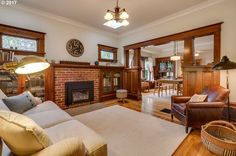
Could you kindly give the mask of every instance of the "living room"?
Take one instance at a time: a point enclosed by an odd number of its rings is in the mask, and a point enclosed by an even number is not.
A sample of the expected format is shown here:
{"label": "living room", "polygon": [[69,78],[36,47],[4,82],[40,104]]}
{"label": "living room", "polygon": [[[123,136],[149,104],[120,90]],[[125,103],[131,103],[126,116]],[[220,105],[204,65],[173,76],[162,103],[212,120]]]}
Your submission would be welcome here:
{"label": "living room", "polygon": [[[231,144],[225,140],[235,141],[235,134],[231,133],[229,138],[225,138],[223,149],[203,141],[203,130],[211,126],[207,123],[215,120],[224,125],[235,128],[233,124],[236,120],[236,87],[233,79],[236,75],[235,68],[236,55],[235,50],[236,0],[179,0],[175,1],[153,0],[146,1],[122,0],[117,1],[113,0],[91,1],[80,0],[64,1],[0,0],[0,74],[0,112],[0,120],[1,124],[0,133],[1,142],[0,151],[4,155],[11,153],[18,155],[107,155],[111,156],[156,155],[221,155],[222,151],[235,153],[235,143]],[[44,65],[35,67],[26,65],[37,62]],[[201,102],[191,102],[196,96]],[[228,65],[219,68],[224,62]]]}

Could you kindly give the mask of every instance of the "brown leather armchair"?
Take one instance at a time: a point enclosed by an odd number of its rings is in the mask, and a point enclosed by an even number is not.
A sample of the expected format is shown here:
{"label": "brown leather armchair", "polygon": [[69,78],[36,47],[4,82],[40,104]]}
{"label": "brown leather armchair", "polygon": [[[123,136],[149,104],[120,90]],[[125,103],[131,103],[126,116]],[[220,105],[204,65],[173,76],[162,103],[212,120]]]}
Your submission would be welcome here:
{"label": "brown leather armchair", "polygon": [[203,94],[207,95],[207,97],[206,102],[198,103],[191,103],[187,102],[189,101],[191,97],[177,96],[172,96],[171,99],[171,117],[173,121],[173,116],[180,120],[185,126],[186,128],[186,133],[188,133],[188,127],[198,128],[202,127],[200,126],[208,122],[221,119],[224,107],[227,101],[229,94],[230,91],[228,89],[218,86],[214,86],[216,87],[205,88],[202,93]]}

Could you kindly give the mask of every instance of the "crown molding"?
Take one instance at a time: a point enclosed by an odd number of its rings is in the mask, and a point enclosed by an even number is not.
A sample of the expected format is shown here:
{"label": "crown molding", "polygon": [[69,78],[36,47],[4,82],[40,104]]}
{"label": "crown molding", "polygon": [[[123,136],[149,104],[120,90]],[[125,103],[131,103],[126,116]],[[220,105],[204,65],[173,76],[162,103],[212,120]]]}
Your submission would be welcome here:
{"label": "crown molding", "polygon": [[10,6],[13,8],[27,12],[28,12],[45,17],[58,21],[64,23],[72,25],[83,29],[96,32],[101,34],[104,35],[104,34],[118,39],[119,36],[115,33],[105,31],[101,29],[93,27],[89,25],[79,22],[75,20],[70,19],[62,16],[59,16],[55,14],[48,12],[44,11],[34,8],[29,7],[21,4],[16,4],[18,5]]}
{"label": "crown molding", "polygon": [[119,38],[122,38],[132,34],[137,33],[144,30],[149,29],[156,26],[167,22],[178,18],[184,16],[198,11],[209,7],[223,2],[226,0],[208,0],[208,1],[200,3],[201,4],[196,5],[186,9],[173,14],[162,18],[150,23],[140,27],[132,30],[130,31],[124,32],[120,34],[119,33]]}

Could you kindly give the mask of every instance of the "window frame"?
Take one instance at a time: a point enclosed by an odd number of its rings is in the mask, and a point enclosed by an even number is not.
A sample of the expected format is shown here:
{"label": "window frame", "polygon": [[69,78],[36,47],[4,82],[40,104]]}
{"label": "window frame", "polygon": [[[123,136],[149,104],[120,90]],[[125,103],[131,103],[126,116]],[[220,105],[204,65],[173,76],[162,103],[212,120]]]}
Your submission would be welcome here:
{"label": "window frame", "polygon": [[[7,51],[12,51],[16,54],[14,55],[31,55],[42,56],[42,57],[46,54],[45,51],[45,35],[46,33],[30,30],[16,27],[2,24],[0,24],[0,50]],[[3,35],[15,37],[18,37],[27,39],[36,40],[37,44],[37,49],[35,53],[35,51],[19,50],[3,48],[2,41],[2,37]]]}
{"label": "window frame", "polygon": [[[118,48],[104,45],[98,44],[98,61],[101,62],[117,62],[117,54]],[[104,51],[113,53],[113,59],[107,59],[101,58],[101,51]]]}

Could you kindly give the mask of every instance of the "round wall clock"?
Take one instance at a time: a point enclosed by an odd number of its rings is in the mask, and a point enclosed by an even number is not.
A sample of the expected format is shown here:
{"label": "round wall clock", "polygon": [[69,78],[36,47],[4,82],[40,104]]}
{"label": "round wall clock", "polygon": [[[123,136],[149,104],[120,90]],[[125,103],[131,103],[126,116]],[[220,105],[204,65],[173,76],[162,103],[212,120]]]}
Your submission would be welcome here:
{"label": "round wall clock", "polygon": [[66,48],[69,54],[75,57],[79,57],[84,53],[84,49],[83,45],[79,40],[75,39],[71,39],[67,42],[66,47]]}

